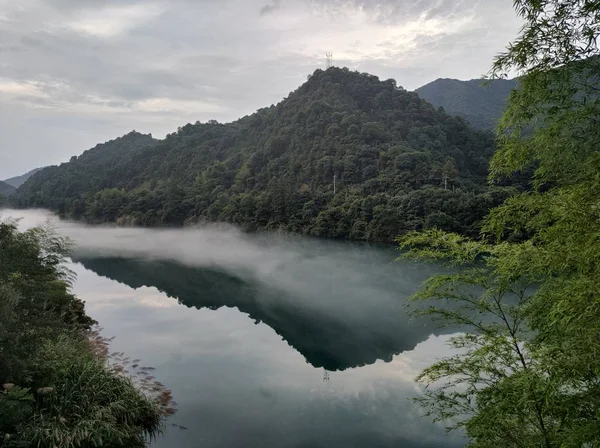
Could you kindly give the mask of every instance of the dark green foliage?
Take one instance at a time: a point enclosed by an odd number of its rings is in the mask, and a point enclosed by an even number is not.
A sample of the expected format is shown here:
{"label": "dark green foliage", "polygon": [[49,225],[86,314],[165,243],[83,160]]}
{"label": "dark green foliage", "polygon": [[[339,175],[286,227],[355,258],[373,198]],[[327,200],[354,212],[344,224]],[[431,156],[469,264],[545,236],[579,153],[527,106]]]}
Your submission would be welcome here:
{"label": "dark green foliage", "polygon": [[6,183],[13,186],[13,187],[18,188],[27,180],[32,176],[39,171],[43,170],[43,166],[42,168],[37,168],[26,173],[22,175],[13,177],[5,180],[3,181]]}
{"label": "dark green foliage", "polygon": [[[515,0],[515,7],[526,23],[517,39],[495,60],[492,75],[497,77],[516,70],[521,73],[520,88],[511,93],[509,104],[498,126],[499,148],[491,161],[491,178],[495,180],[533,166],[533,190],[514,196],[489,213],[479,242],[437,230],[408,236],[400,241],[419,259],[447,260],[464,267],[456,275],[430,278],[416,299],[439,301],[425,311],[464,325],[467,333],[451,340],[456,356],[445,358],[426,369],[418,379],[428,386],[420,400],[431,416],[465,429],[472,447],[600,447],[600,215],[598,205],[600,201],[600,130],[599,59],[600,2],[589,0]],[[450,313],[443,307],[449,301],[462,303],[465,313]]]}
{"label": "dark green foliage", "polygon": [[[36,173],[20,187],[18,196],[27,198],[27,202],[33,206],[41,206],[64,212],[66,207],[65,199],[82,197],[112,186],[125,187],[131,177],[126,165],[135,153],[153,144],[155,140],[149,135],[144,135],[134,131],[122,137],[95,147],[86,151],[78,157],[72,157],[70,162],[55,166],[47,167]],[[71,211],[76,215],[78,202],[68,204]]]}
{"label": "dark green foliage", "polygon": [[109,221],[148,226],[173,225],[204,221],[223,221],[238,224],[250,230],[259,229],[283,230],[306,234],[374,241],[391,241],[398,232],[423,228],[434,223],[468,235],[478,231],[478,224],[489,208],[512,194],[512,190],[488,190],[486,183],[488,161],[494,149],[493,135],[473,130],[462,120],[435,109],[416,95],[396,86],[393,80],[381,81],[373,76],[332,67],[328,71],[317,70],[309,80],[281,103],[229,124],[213,122],[189,124],[146,149],[132,151],[127,148],[150,144],[148,136],[133,134],[97,147],[69,163],[42,170],[20,188],[13,203],[25,207],[47,207],[67,216],[95,223]]}
{"label": "dark green foliage", "polygon": [[461,117],[466,120],[477,129],[494,130],[506,108],[511,91],[517,87],[518,83],[516,79],[507,80],[503,79],[496,79],[487,81],[483,79],[475,79],[467,81],[462,81],[454,79],[438,79],[415,90],[420,97],[437,107],[443,108],[447,113]]}
{"label": "dark green foliage", "polygon": [[146,439],[159,433],[164,416],[170,412],[170,395],[159,384],[124,375],[119,363],[111,362],[106,354],[108,344],[92,328],[94,321],[85,314],[83,303],[69,292],[72,274],[63,267],[69,246],[65,240],[55,237],[46,229],[37,228],[20,233],[12,222],[0,222],[0,435],[0,448],[16,447],[144,447]]}
{"label": "dark green foliage", "polygon": [[7,197],[13,194],[16,190],[16,188],[11,185],[6,183],[2,181],[0,181],[0,195]]}

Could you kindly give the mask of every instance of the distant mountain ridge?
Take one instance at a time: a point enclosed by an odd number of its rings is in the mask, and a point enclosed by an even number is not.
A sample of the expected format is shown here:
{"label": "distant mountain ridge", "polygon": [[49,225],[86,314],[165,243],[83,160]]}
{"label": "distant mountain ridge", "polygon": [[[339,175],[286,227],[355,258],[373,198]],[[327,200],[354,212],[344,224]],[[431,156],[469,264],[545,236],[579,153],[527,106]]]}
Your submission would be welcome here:
{"label": "distant mountain ridge", "polygon": [[67,163],[42,170],[22,185],[14,196],[13,204],[23,207],[47,207],[71,218],[95,223],[114,222],[146,226],[180,225],[208,221],[230,222],[251,230],[275,230],[330,237],[372,241],[391,241],[397,235],[411,230],[434,227],[475,235],[482,217],[512,192],[502,188],[490,188],[487,184],[488,161],[494,150],[494,139],[491,133],[474,130],[462,120],[437,109],[414,93],[397,86],[394,80],[381,81],[375,76],[334,67],[325,71],[318,70],[301,86],[281,102],[231,123],[222,124],[214,121],[184,125],[161,141],[135,132],[91,149]]}
{"label": "distant mountain ridge", "polygon": [[517,79],[504,80],[500,79],[487,81],[483,79],[474,79],[466,81],[444,78],[440,78],[415,90],[420,97],[437,107],[442,107],[447,113],[459,116],[463,118],[476,128],[487,130],[493,130],[501,117],[507,105],[507,101],[511,91],[519,86]]}
{"label": "distant mountain ridge", "polygon": [[13,177],[5,180],[3,182],[13,186],[13,187],[18,188],[33,175],[45,168],[46,167],[40,167],[42,168],[37,168],[30,171],[22,175]]}
{"label": "distant mountain ridge", "polygon": [[16,189],[15,187],[5,182],[1,181],[0,182],[0,195],[7,197],[15,193]]}

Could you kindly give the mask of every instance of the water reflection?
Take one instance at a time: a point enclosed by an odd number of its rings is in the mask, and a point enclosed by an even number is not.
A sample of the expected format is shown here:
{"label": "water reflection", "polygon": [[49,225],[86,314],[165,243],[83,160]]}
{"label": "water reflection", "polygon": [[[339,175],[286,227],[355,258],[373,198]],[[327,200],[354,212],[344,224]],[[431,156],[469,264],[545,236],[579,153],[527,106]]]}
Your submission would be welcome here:
{"label": "water reflection", "polygon": [[244,314],[235,309],[224,307],[214,311],[207,308],[197,310],[178,305],[176,300],[167,298],[154,288],[142,287],[135,290],[96,275],[79,264],[74,266],[79,277],[75,292],[88,299],[89,312],[104,325],[106,334],[115,335],[114,349],[125,352],[157,367],[156,375],[172,388],[180,409],[172,422],[188,427],[188,432],[171,428],[155,444],[157,448],[178,447],[188,448],[263,447],[428,447],[461,447],[464,443],[456,436],[448,436],[441,426],[431,424],[409,400],[419,392],[412,380],[431,360],[444,354],[446,336],[429,336],[412,350],[396,356],[389,363],[379,360],[368,366],[329,373],[329,381],[323,381],[323,370],[311,366],[267,325],[254,323]]}
{"label": "water reflection", "polygon": [[[311,297],[307,299],[301,295],[293,296],[293,292],[254,280],[243,279],[215,269],[187,267],[174,262],[141,260],[117,258],[94,258],[78,256],[73,259],[91,271],[134,288],[153,286],[188,307],[215,309],[223,307],[234,307],[247,314],[257,323],[264,322],[306,358],[311,365],[331,371],[340,370],[374,363],[378,359],[390,361],[394,355],[412,349],[435,330],[423,320],[412,320],[408,318],[402,297],[391,297],[395,292],[408,289],[402,276],[377,277],[379,293],[377,297],[356,297],[361,294],[344,285],[342,293],[328,289],[319,293],[321,297]],[[419,275],[415,271],[410,283],[417,288]],[[306,269],[295,266],[298,275],[306,275]],[[356,304],[361,299],[365,302],[361,307]],[[385,295],[390,295],[389,300],[383,300]],[[315,306],[317,298],[321,302]]]}
{"label": "water reflection", "polygon": [[[295,238],[232,236],[201,231],[152,232],[135,229],[100,229],[59,222],[58,231],[77,240],[73,268],[79,277],[74,292],[86,301],[87,312],[104,326],[106,336],[117,336],[112,347],[157,368],[155,375],[172,389],[180,408],[172,422],[189,428],[186,432],[171,428],[154,444],[156,448],[300,447],[451,448],[465,445],[459,436],[446,434],[443,427],[421,417],[421,411],[409,400],[419,392],[412,379],[435,358],[445,355],[447,335],[438,335],[431,324],[408,320],[404,306],[405,300],[432,271],[427,268],[406,263],[390,264],[396,255],[395,251]],[[30,222],[38,223],[40,214],[18,211]]]}

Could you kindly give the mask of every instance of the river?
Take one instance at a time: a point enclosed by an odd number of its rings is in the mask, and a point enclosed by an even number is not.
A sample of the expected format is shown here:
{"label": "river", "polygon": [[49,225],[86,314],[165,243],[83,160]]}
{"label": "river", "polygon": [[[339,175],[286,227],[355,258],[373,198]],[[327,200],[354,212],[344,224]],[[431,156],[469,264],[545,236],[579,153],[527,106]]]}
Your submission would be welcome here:
{"label": "river", "polygon": [[270,234],[249,235],[228,227],[156,230],[89,226],[57,220],[50,213],[38,210],[2,210],[2,217],[21,217],[23,229],[51,219],[56,232],[75,241],[70,268],[78,275],[73,292],[85,301],[88,314],[99,322],[105,336],[115,337],[111,347],[156,368],[154,375],[174,393],[178,411],[171,419],[164,435],[151,445],[157,448],[294,447],[439,448],[464,446],[464,440],[457,434],[446,434],[443,425],[431,423],[411,400],[421,390],[412,379],[435,359],[447,354],[447,335],[428,321],[408,319],[405,300],[435,268],[406,262],[393,262],[399,253],[389,248]]}

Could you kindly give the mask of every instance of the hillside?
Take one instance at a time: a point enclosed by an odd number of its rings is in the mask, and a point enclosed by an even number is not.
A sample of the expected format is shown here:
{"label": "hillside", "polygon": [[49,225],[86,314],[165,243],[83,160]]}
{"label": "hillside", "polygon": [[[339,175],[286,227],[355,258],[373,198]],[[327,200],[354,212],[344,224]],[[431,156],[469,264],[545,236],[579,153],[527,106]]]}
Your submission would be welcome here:
{"label": "hillside", "polygon": [[16,190],[16,188],[6,182],[0,181],[0,195],[3,196],[9,196],[13,194]]}
{"label": "hillside", "polygon": [[489,208],[499,203],[510,192],[505,189],[488,190],[486,182],[488,161],[494,149],[493,135],[472,129],[464,121],[436,109],[413,93],[397,87],[393,80],[380,81],[377,77],[332,67],[328,71],[317,70],[307,82],[280,103],[228,124],[214,122],[187,124],[160,142],[136,132],[99,146],[58,167],[46,168],[26,182],[17,192],[14,204],[24,207],[48,207],[70,217],[96,223],[113,221],[144,226],[173,225],[206,221],[222,221],[238,224],[250,230],[264,229],[290,231],[307,234],[375,241],[389,241],[399,233],[431,226],[472,234]]}
{"label": "hillside", "polygon": [[135,153],[157,142],[151,136],[138,133],[134,131],[126,135],[106,143],[97,145],[78,156],[73,156],[70,161],[59,166],[52,166],[44,168],[29,179],[18,189],[17,198],[27,198],[27,203],[33,206],[46,207],[61,213],[65,211],[65,200],[86,197],[106,188],[115,187],[125,187],[130,174],[128,164]]}
{"label": "hillside", "polygon": [[477,129],[493,130],[505,109],[507,100],[511,91],[517,87],[517,80],[492,80],[489,84],[483,85],[484,79],[475,79],[467,81],[462,81],[454,79],[438,79],[415,90],[420,97],[437,107],[442,107],[447,113],[461,116]]}
{"label": "hillside", "polygon": [[28,179],[32,176],[39,171],[40,171],[44,168],[37,168],[35,169],[30,171],[22,175],[13,177],[5,180],[3,182],[13,186],[13,187],[18,188]]}

